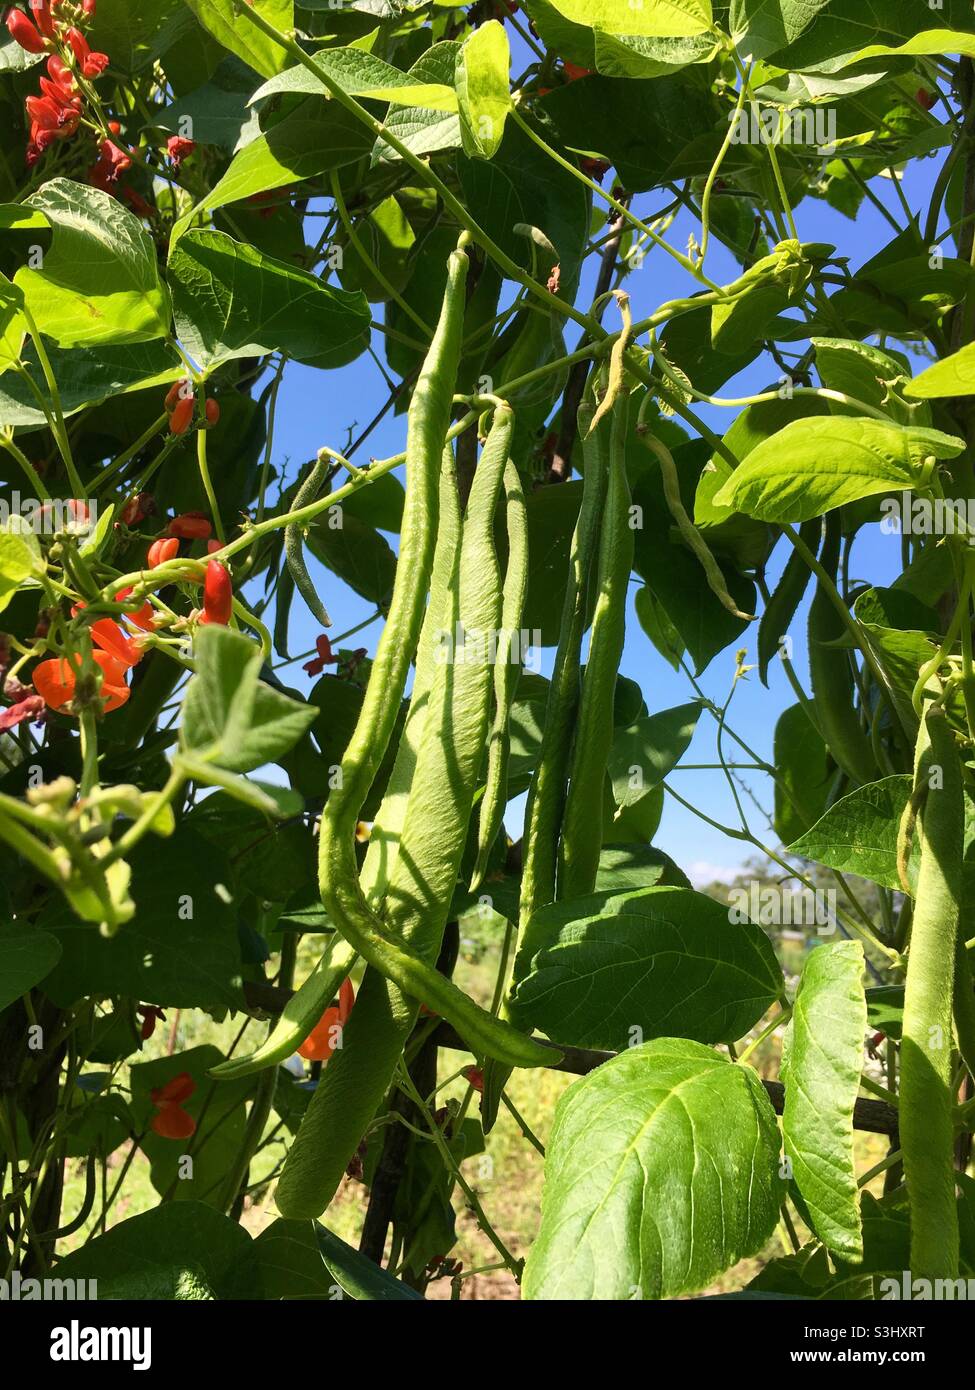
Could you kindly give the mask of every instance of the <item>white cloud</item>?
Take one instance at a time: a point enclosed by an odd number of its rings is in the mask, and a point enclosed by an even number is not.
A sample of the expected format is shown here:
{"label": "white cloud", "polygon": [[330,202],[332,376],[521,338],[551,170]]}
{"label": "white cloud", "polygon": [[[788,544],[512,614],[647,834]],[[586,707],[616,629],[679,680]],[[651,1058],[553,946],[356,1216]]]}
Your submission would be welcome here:
{"label": "white cloud", "polygon": [[743,871],[742,866],[724,866],[710,863],[706,861],[696,861],[686,867],[685,871],[694,886],[700,888],[715,882],[732,883]]}

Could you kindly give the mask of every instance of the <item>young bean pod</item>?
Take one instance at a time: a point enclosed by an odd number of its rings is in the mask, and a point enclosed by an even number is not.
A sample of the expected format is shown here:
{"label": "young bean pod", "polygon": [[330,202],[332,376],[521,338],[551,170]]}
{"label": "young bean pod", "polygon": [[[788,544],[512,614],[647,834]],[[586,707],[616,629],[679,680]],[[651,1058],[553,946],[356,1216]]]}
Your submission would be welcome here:
{"label": "young bean pod", "polygon": [[491,852],[502,828],[507,796],[508,769],[510,753],[510,716],[522,666],[521,627],[528,582],[528,522],[524,491],[516,468],[509,458],[504,469],[504,480],[508,559],[502,597],[501,631],[495,660],[494,689],[495,708],[488,746],[488,760],[484,791],[479,812],[478,852],[470,886],[471,892],[476,892],[484,878]]}
{"label": "young bean pod", "polygon": [[[325,627],[331,627],[331,618],[320,598],[308,572],[304,558],[302,528],[297,522],[285,527],[284,547],[288,570],[295,586],[316,619]],[[332,461],[328,454],[320,453],[317,458],[308,476],[296,494],[291,509],[296,510],[310,504],[316,500],[332,466]]]}
{"label": "young bean pod", "polygon": [[525,817],[525,848],[519,912],[519,934],[537,909],[555,900],[558,839],[563,815],[575,717],[580,697],[581,648],[586,624],[592,576],[599,543],[600,524],[607,489],[609,424],[589,435],[594,410],[590,398],[579,408],[580,436],[587,441],[582,502],[571,544],[569,567],[558,646],[546,710],[542,742],[529,791]]}
{"label": "young bean pod", "polygon": [[218,1080],[233,1080],[282,1063],[295,1052],[311,1031],[355,964],[356,953],[337,933],[314,969],[287,1003],[276,1025],[267,1038],[251,1055],[239,1058],[232,1058],[210,1069],[209,1075]]}
{"label": "young bean pod", "polygon": [[612,415],[608,489],[600,539],[596,601],[576,727],[562,829],[558,897],[569,899],[585,896],[594,890],[602,843],[602,812],[607,765],[614,732],[614,700],[619,666],[623,651],[628,587],[634,559],[634,534],[630,524],[630,491],[626,468],[625,449],[629,424],[629,401],[625,393],[618,399]]}
{"label": "young bean pod", "polygon": [[[804,597],[812,575],[801,555],[792,550],[779,582],[766,605],[759,624],[757,641],[760,677],[764,685],[768,686],[768,673],[770,664],[779,653],[781,640],[788,630]],[[821,522],[817,520],[801,523],[800,537],[815,555],[821,536]]]}
{"label": "young bean pod", "polygon": [[[876,779],[877,770],[869,739],[862,728],[854,701],[855,686],[847,648],[828,645],[843,636],[845,630],[825,587],[819,583],[811,605],[808,624],[808,648],[811,682],[815,708],[823,737],[837,765],[857,784],[866,784]],[[842,536],[840,514],[833,510],[826,518],[825,535],[820,562],[830,579],[835,581],[838,571]]]}

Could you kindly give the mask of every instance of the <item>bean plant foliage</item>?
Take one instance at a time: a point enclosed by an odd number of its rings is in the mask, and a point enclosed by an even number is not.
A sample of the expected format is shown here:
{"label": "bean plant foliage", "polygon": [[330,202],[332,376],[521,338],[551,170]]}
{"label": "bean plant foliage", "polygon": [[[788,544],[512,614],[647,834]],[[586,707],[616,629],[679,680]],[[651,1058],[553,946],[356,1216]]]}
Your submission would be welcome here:
{"label": "bean plant foliage", "polygon": [[[975,1108],[975,1006],[970,965],[975,736],[970,513],[975,362],[975,20],[969,0],[547,0],[459,5],[440,0],[21,0],[5,8],[0,55],[0,844],[0,1274],[96,1280],[101,1298],[413,1300],[444,1279],[463,1295],[454,1210],[465,1207],[498,1268],[531,1300],[672,1299],[704,1292],[753,1256],[747,1297],[881,1299],[887,1282],[975,1277],[975,1197],[967,1169]],[[759,903],[739,912],[692,887],[687,870],[653,844],[673,778],[697,733],[712,734],[741,818],[729,833],[766,854],[798,891],[832,886],[839,902],[789,973]],[[499,1117],[551,1068],[570,1073],[543,1143],[516,1111],[526,1171],[545,1165],[541,1214],[525,1249],[509,1248],[475,1164]],[[736,699],[761,705],[774,672],[793,689],[768,761],[738,736],[699,680],[725,669]],[[458,924],[474,916],[490,939],[498,978],[480,993],[458,965]],[[735,762],[774,785],[772,828],[755,834]],[[302,456],[285,453],[279,395],[300,373]],[[858,540],[899,530],[881,580],[864,579]],[[372,423],[348,432],[347,383],[370,375]],[[670,668],[690,680],[686,702],[664,709],[654,688]],[[857,216],[880,211],[887,241],[865,253]],[[334,1232],[350,1201],[364,1213],[358,1250]],[[132,1216],[126,1193],[145,1170],[156,1201]],[[400,431],[402,453],[369,457],[378,426]],[[843,245],[803,234],[827,205]],[[372,620],[337,633],[350,602]]]}

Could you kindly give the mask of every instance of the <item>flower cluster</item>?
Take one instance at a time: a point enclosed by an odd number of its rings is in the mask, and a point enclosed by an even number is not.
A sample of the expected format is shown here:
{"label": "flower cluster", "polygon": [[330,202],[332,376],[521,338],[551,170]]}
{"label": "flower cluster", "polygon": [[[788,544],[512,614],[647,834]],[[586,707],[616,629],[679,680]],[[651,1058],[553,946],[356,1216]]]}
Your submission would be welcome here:
{"label": "flower cluster", "polygon": [[[125,674],[142,659],[144,652],[141,639],[131,636],[109,617],[91,623],[90,631],[94,649],[91,658],[102,673],[100,693],[105,714],[115,710],[127,701],[130,694]],[[49,709],[62,710],[74,700],[82,661],[80,654],[73,652],[41,661],[33,672],[34,688]],[[152,630],[153,606],[147,601],[134,613],[126,616],[126,622],[145,633]],[[132,590],[123,590],[115,597],[123,603]],[[72,607],[72,616],[77,617],[85,605],[79,604]]]}
{"label": "flower cluster", "polygon": [[86,22],[95,14],[96,0],[29,0],[30,15],[19,9],[11,9],[7,16],[7,28],[14,40],[26,51],[35,54],[47,54],[46,75],[39,80],[40,92],[25,99],[30,131],[26,154],[28,167],[32,167],[51,144],[74,136],[80,123],[84,104],[79,78],[89,81],[97,79],[109,64],[109,56],[92,50],[78,25]]}

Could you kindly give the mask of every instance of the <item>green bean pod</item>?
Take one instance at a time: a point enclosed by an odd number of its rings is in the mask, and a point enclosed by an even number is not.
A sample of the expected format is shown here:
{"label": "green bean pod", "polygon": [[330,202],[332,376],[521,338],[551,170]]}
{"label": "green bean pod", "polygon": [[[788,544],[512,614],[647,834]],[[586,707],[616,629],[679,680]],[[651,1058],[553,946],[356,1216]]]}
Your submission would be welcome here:
{"label": "green bean pod", "polygon": [[624,394],[613,409],[608,488],[600,538],[596,600],[575,733],[562,829],[558,897],[569,899],[585,896],[594,890],[602,843],[602,813],[607,766],[614,733],[614,695],[624,646],[628,589],[634,556],[634,534],[630,524],[630,491],[626,468],[625,450],[629,420],[629,401]]}
{"label": "green bean pod", "polygon": [[444,632],[450,628],[450,609],[459,560],[462,526],[455,458],[450,445],[443,450],[439,488],[439,528],[431,576],[430,593],[420,637],[409,709],[384,797],[370,833],[369,844],[360,875],[363,892],[369,904],[379,911],[397,857],[425,722],[429,715],[429,704]]}
{"label": "green bean pod", "polygon": [[[821,733],[836,763],[851,780],[859,784],[869,783],[877,778],[877,770],[869,739],[862,728],[854,702],[855,686],[847,648],[825,645],[845,635],[845,629],[826,589],[819,583],[811,605],[808,626],[808,651],[812,690]],[[841,541],[840,513],[833,511],[826,517],[825,536],[820,562],[830,579],[835,580],[838,572]]]}
{"label": "green bean pod", "polygon": [[522,665],[521,628],[528,583],[528,523],[524,491],[516,468],[509,458],[504,469],[504,478],[508,560],[503,588],[501,626],[494,675],[494,716],[489,738],[485,787],[479,811],[478,852],[470,886],[471,892],[476,892],[484,878],[489,858],[502,827],[507,798],[507,787],[510,752],[510,717]]}
{"label": "green bean pod", "polygon": [[954,1165],[952,1005],[964,850],[964,799],[960,762],[947,719],[941,707],[929,707],[922,723],[916,750],[915,788],[925,796],[916,820],[921,852],[906,979],[901,1050],[899,1125],[907,1189],[911,1200],[911,1272],[914,1279],[953,1279],[958,1276],[959,1242]]}
{"label": "green bean pod", "polygon": [[525,849],[519,912],[520,932],[537,909],[555,900],[559,832],[563,816],[574,725],[580,697],[581,648],[586,624],[591,581],[599,543],[600,523],[607,490],[608,442],[612,422],[607,421],[592,435],[587,434],[593,411],[588,401],[579,411],[580,433],[585,442],[585,470],[581,508],[571,543],[569,570],[560,631],[539,756],[529,790],[525,822]]}
{"label": "green bean pod", "polygon": [[216,1080],[234,1080],[282,1063],[294,1053],[316,1025],[356,962],[356,952],[336,932],[316,966],[287,1003],[277,1023],[265,1041],[249,1056],[230,1059],[211,1068],[208,1074]]}
{"label": "green bean pod", "polygon": [[[300,524],[293,523],[285,527],[284,545],[287,567],[295,587],[316,619],[325,627],[332,626],[331,618],[320,598],[306,567],[303,550],[303,533]],[[319,455],[305,481],[296,493],[291,510],[297,510],[315,501],[332,465],[331,459],[326,455]]]}
{"label": "green bean pod", "polygon": [[[792,551],[777,585],[764,609],[759,625],[757,641],[760,679],[768,687],[768,670],[773,659],[778,655],[781,639],[787,632],[805,595],[812,573],[799,553]],[[799,534],[809,549],[816,554],[821,536],[821,522],[817,520],[802,523]]]}
{"label": "green bean pod", "polygon": [[[343,1047],[331,1060],[286,1163],[278,1191],[278,1207],[286,1216],[317,1215],[330,1201],[357,1143],[381,1102],[418,1013],[418,997],[440,1003],[424,981],[416,988],[420,969],[449,984],[433,969],[457,878],[486,738],[491,688],[490,663],[474,658],[439,662],[428,691],[406,811],[402,816],[400,842],[385,885],[384,924],[398,933],[397,942],[384,941],[410,965],[387,970],[388,955],[368,973],[344,1034]],[[475,477],[462,539],[459,570],[444,612],[452,637],[460,626],[469,636],[491,635],[500,619],[500,577],[493,551],[492,520],[510,440],[511,416],[505,409],[499,416]],[[517,1046],[503,1049],[535,1064],[551,1064],[553,1053],[485,1015],[494,1032],[515,1034]],[[475,1029],[467,1022],[477,1007],[452,985],[448,988],[464,1002],[451,1020],[476,1047]]]}

